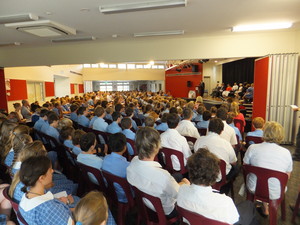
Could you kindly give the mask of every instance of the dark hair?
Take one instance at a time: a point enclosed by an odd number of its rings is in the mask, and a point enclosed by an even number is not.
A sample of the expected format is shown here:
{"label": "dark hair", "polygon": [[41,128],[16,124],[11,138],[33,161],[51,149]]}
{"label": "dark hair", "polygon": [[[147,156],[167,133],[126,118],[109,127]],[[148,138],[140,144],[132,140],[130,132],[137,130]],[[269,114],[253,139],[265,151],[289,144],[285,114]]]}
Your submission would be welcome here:
{"label": "dark hair", "polygon": [[78,105],[76,104],[72,104],[70,107],[71,112],[75,112],[78,108]]}
{"label": "dark hair", "polygon": [[40,117],[43,117],[47,115],[48,111],[48,109],[44,108],[42,108],[40,112]]}
{"label": "dark hair", "polygon": [[99,117],[103,115],[105,113],[105,109],[103,107],[99,106],[97,106],[94,111],[95,116]]}
{"label": "dark hair", "polygon": [[22,162],[21,167],[19,173],[20,180],[25,186],[21,189],[23,192],[27,192],[27,187],[30,187],[35,185],[39,178],[41,176],[46,174],[49,168],[51,168],[51,163],[50,159],[46,156],[38,156],[36,157],[31,157]]}
{"label": "dark hair", "polygon": [[164,123],[168,122],[167,121],[167,118],[169,114],[170,113],[164,113],[161,118],[161,122]]}
{"label": "dark hair", "polygon": [[146,117],[144,122],[145,124],[145,126],[150,127],[154,127],[155,121],[154,117],[150,116]]}
{"label": "dark hair", "polygon": [[82,130],[78,130],[80,129],[76,130],[75,130],[72,135],[72,141],[73,145],[79,145],[80,143],[80,141],[83,135],[87,133]]}
{"label": "dark hair", "polygon": [[77,115],[83,115],[83,114],[86,109],[86,107],[82,106],[80,107],[79,107],[77,111]]}
{"label": "dark hair", "polygon": [[[101,102],[101,106],[104,108],[106,108],[107,107],[108,101],[105,100]],[[94,97],[94,96],[93,95],[93,97]]]}
{"label": "dark hair", "polygon": [[156,149],[160,148],[160,135],[158,131],[153,128],[147,127],[143,127],[139,129],[136,134],[136,141],[135,139],[136,148],[139,154],[138,156],[141,160],[145,158],[150,158],[154,151]]}
{"label": "dark hair", "polygon": [[147,106],[146,104],[145,111],[146,113],[152,110],[152,106],[153,105],[149,104]]}
{"label": "dark hair", "polygon": [[74,128],[73,127],[65,126],[67,127],[63,127],[60,132],[60,137],[64,140],[68,139],[69,136],[73,136],[72,135],[74,131]]}
{"label": "dark hair", "polygon": [[207,110],[206,109],[203,113],[203,120],[206,121],[210,120],[211,118],[211,112]]}
{"label": "dark hair", "polygon": [[123,118],[121,121],[121,127],[124,129],[130,129],[132,122],[130,118],[126,117],[127,118]]}
{"label": "dark hair", "polygon": [[210,112],[213,113],[217,113],[217,107],[213,106],[210,108]]}
{"label": "dark hair", "polygon": [[125,111],[126,116],[129,117],[133,114],[133,109],[131,107],[127,107]]}
{"label": "dark hair", "polygon": [[42,107],[49,108],[49,103],[44,103],[42,106]]}
{"label": "dark hair", "polygon": [[117,121],[119,117],[120,118],[121,117],[121,113],[119,112],[114,112],[113,111],[112,116],[113,121]]}
{"label": "dark hair", "polygon": [[186,108],[183,109],[183,119],[189,119],[193,113],[192,109],[186,107]]}
{"label": "dark hair", "polygon": [[178,114],[178,111],[176,107],[171,107],[169,111],[170,115],[172,113]]}
{"label": "dark hair", "polygon": [[227,116],[227,112],[228,112],[224,107],[220,107],[217,111],[217,112],[216,116],[222,120],[226,120]]}
{"label": "dark hair", "polygon": [[197,112],[199,115],[203,115],[203,113],[206,109],[205,106],[201,105],[199,105],[197,111]]}
{"label": "dark hair", "polygon": [[119,112],[123,109],[123,105],[119,103],[115,105],[115,111]]}
{"label": "dark hair", "polygon": [[126,140],[126,136],[122,133],[114,133],[116,134],[111,134],[109,137],[109,143],[108,141],[109,148],[110,148],[112,152],[119,152],[123,151],[125,146],[126,146],[127,141]]}
{"label": "dark hair", "polygon": [[213,185],[215,183],[219,173],[219,159],[215,155],[204,148],[199,148],[197,152],[190,156],[187,162],[187,167],[189,172],[189,176],[191,183],[198,185],[202,185],[209,186]]}
{"label": "dark hair", "polygon": [[92,146],[95,144],[96,138],[95,134],[91,132],[88,133],[83,135],[81,139],[80,140],[80,147],[82,151],[87,152],[90,148]]}
{"label": "dark hair", "polygon": [[221,134],[221,133],[223,130],[224,129],[224,125],[221,119],[219,118],[214,118],[210,120],[208,128],[209,131],[212,132],[219,134]]}
{"label": "dark hair", "polygon": [[174,113],[170,113],[167,117],[167,123],[169,128],[172,129],[176,128],[177,127],[180,120],[179,116],[178,115]]}
{"label": "dark hair", "polygon": [[55,121],[58,121],[59,119],[58,115],[54,112],[52,110],[51,113],[47,114],[48,122],[50,124],[51,124]]}
{"label": "dark hair", "polygon": [[231,124],[234,120],[235,114],[233,112],[229,112],[227,115],[227,116],[226,120],[227,124]]}

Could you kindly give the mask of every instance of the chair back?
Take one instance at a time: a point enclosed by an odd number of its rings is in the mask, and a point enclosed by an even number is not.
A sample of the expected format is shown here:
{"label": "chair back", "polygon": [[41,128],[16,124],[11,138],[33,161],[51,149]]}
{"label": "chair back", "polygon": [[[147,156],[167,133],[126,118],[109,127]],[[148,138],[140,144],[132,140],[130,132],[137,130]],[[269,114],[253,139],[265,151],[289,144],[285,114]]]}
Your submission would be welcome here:
{"label": "chair back", "polygon": [[[288,179],[288,175],[286,173],[272,170],[254,166],[248,165],[243,165],[243,169],[245,182],[247,185],[247,177],[251,172],[251,174],[255,174],[257,178],[256,185],[256,189],[254,194],[253,195],[255,201],[257,199],[266,202],[270,202],[269,195],[269,187],[268,180],[271,178],[276,178],[278,179],[280,183],[280,187],[281,191],[279,199],[275,199],[279,204],[284,198],[285,190],[287,183]],[[252,194],[247,191],[247,198],[249,199]]]}
{"label": "chair back", "polygon": [[127,143],[132,147],[134,154],[134,156],[138,155],[138,153],[135,147],[135,141],[131,139],[127,138],[126,139]]}
{"label": "chair back", "polygon": [[[150,224],[154,223],[160,225],[164,225],[171,224],[177,221],[179,217],[172,218],[168,220],[165,215],[160,198],[150,195],[144,192],[133,186],[133,189],[135,193],[136,197],[136,203],[142,217],[146,219],[147,225]],[[155,211],[152,210],[146,206],[143,199],[147,199],[152,204],[155,209]]]}
{"label": "chair back", "polygon": [[3,196],[10,202],[15,213],[19,221],[25,225],[28,225],[24,218],[22,216],[19,211],[19,207],[18,203],[17,203],[10,197],[8,193],[9,191],[9,186],[7,187],[5,187],[3,191]]}
{"label": "chair back", "polygon": [[244,124],[243,120],[238,119],[234,119],[234,126],[236,126],[240,131],[241,135],[243,135],[244,131]]}
{"label": "chair back", "polygon": [[190,225],[229,225],[229,224],[215,220],[211,219],[208,218],[196,213],[185,209],[177,205],[176,204],[176,208],[181,218],[181,222],[182,222],[182,218],[184,218],[188,221]]}
{"label": "chair back", "polygon": [[226,174],[226,163],[225,161],[220,159],[219,164],[220,172],[222,177],[220,181],[215,183],[212,187],[212,188],[216,190],[220,190],[221,187],[227,183]]}
{"label": "chair back", "polygon": [[251,141],[255,143],[256,144],[262,143],[263,141],[262,137],[248,136],[246,136],[245,140],[246,144],[245,146],[247,149],[250,145],[249,142]]}
{"label": "chair back", "polygon": [[122,188],[123,189],[127,199],[128,203],[128,204],[130,207],[134,206],[134,198],[132,194],[131,186],[128,182],[126,178],[123,178],[112,174],[108,172],[103,170],[102,173],[108,184],[108,189],[109,195],[107,196],[112,196],[113,200],[113,202],[118,202],[118,199],[116,191],[114,184],[115,183],[119,184]]}
{"label": "chair back", "polygon": [[94,129],[78,124],[77,124],[78,129],[85,131],[86,133],[94,131],[92,130]]}
{"label": "chair back", "polygon": [[[187,170],[184,165],[184,156],[182,152],[170,148],[166,148],[164,147],[160,149],[160,152],[164,154],[165,162],[165,169],[169,171],[169,173],[180,172],[182,174],[188,173],[187,172]],[[171,157],[172,155],[176,156],[178,158],[180,165],[181,170],[179,171],[175,171],[173,168],[172,160]]]}
{"label": "chair back", "polygon": [[200,136],[205,136],[207,132],[207,128],[198,128],[198,133],[199,131]]}
{"label": "chair back", "polygon": [[106,132],[96,130],[92,129],[91,132],[93,132],[96,136],[97,141],[100,145],[101,143],[100,135],[101,137],[102,135],[102,137],[105,142],[106,145],[108,142],[108,137]]}
{"label": "chair back", "polygon": [[[107,191],[107,188],[101,171],[93,167],[88,166],[79,162],[77,162],[79,167],[81,170],[84,176],[85,181],[89,188],[89,192],[90,191],[96,186],[98,190],[105,193],[106,195]],[[93,174],[95,177],[99,185],[94,184],[89,178],[89,173]]]}
{"label": "chair back", "polygon": [[187,142],[192,142],[193,144],[194,145],[197,140],[197,138],[189,136],[183,136],[186,138]]}

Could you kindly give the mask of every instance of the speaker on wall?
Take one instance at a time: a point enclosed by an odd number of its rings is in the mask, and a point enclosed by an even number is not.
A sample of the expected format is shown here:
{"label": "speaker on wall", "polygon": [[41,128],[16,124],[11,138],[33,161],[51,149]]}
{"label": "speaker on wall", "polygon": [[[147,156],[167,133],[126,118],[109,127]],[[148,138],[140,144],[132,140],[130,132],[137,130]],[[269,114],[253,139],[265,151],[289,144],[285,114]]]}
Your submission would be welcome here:
{"label": "speaker on wall", "polygon": [[192,86],[192,82],[191,81],[187,81],[187,87],[191,87]]}
{"label": "speaker on wall", "polygon": [[198,65],[192,65],[192,72],[198,72]]}

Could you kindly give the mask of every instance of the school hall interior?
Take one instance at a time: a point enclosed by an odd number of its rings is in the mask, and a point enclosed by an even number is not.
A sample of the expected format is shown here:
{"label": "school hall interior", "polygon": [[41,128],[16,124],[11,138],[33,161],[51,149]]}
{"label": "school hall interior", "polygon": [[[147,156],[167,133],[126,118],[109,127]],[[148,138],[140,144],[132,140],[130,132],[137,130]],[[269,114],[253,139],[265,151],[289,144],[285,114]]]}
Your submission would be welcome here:
{"label": "school hall interior", "polygon": [[[274,120],[283,125],[285,134],[284,146],[294,153],[297,133],[300,125],[299,112],[292,112],[290,105],[300,106],[300,13],[300,3],[295,0],[262,1],[257,0],[242,2],[235,0],[222,1],[218,0],[208,2],[203,0],[143,1],[154,6],[149,7],[137,0],[131,0],[71,1],[67,0],[46,2],[42,4],[37,0],[28,0],[24,6],[16,0],[2,3],[0,9],[0,108],[9,112],[14,110],[13,104],[27,98],[30,103],[36,101],[43,103],[56,97],[71,96],[82,96],[86,93],[96,91],[135,91],[168,92],[175,98],[189,98],[189,91],[195,91],[195,97],[199,95],[199,86],[202,80],[205,84],[204,101],[212,101],[210,95],[218,82],[223,83],[245,82],[254,83],[254,92],[251,117],[262,117],[267,121]],[[291,224],[292,212],[289,208],[289,204],[295,204],[299,189],[299,161],[293,161],[293,171],[289,181],[286,197],[287,221],[282,221],[278,209],[278,224]],[[283,29],[233,32],[234,26],[273,23],[290,23],[291,28]],[[225,67],[229,65],[235,66],[244,61],[253,68],[249,78],[245,71],[229,72]],[[241,174],[234,184],[237,203],[245,199],[237,194],[244,179]],[[268,224],[268,219],[260,218],[261,224]],[[223,102],[219,97],[216,101]]]}

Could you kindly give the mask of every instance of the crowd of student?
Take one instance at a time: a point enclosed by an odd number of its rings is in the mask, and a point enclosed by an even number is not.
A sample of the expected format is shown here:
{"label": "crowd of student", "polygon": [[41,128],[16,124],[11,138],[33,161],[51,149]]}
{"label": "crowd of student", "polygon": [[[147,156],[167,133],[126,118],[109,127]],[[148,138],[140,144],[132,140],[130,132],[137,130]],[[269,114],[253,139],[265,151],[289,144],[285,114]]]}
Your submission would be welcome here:
{"label": "crowd of student", "polygon": [[[239,102],[234,100],[229,104],[223,104],[220,108],[212,107],[207,111],[200,96],[193,102],[187,102],[181,98],[175,99],[162,93],[135,92],[98,92],[86,94],[82,97],[69,98],[68,96],[54,99],[40,107],[38,102],[30,104],[24,99],[21,104],[15,103],[15,114],[0,115],[1,126],[0,131],[1,159],[8,169],[12,177],[9,194],[19,205],[21,215],[28,224],[75,224],[81,225],[90,224],[116,224],[103,196],[98,193],[90,193],[82,199],[76,196],[77,184],[55,169],[60,168],[57,159],[57,153],[53,151],[46,152],[42,142],[30,136],[30,128],[23,123],[27,121],[36,130],[53,137],[76,155],[78,162],[115,175],[127,179],[129,183],[144,192],[160,198],[165,214],[169,218],[176,216],[175,201],[179,206],[209,218],[231,224],[237,223],[241,216],[230,197],[212,191],[211,185],[220,180],[219,159],[226,162],[226,178],[231,181],[239,174],[241,164],[237,162],[238,145],[244,145],[244,128],[246,124],[244,116],[239,110]],[[283,136],[282,126],[275,122],[265,122],[259,117],[253,119],[254,132],[247,132],[247,136],[262,137],[265,143],[251,145],[245,154],[244,163],[288,173],[292,172],[292,160],[288,150],[279,146]],[[155,159],[161,147],[169,148],[183,153],[184,163],[188,170],[188,174],[180,175],[167,173]],[[110,134],[107,142],[102,136],[98,144],[95,132],[85,132],[77,127],[84,127]],[[115,184],[119,202],[127,202],[125,194],[121,187]],[[172,166],[175,171],[181,171],[181,167],[178,158],[172,156]],[[1,209],[10,208],[4,205],[9,205],[0,194]],[[255,191],[255,179],[251,178],[250,190]],[[228,194],[229,188],[225,185],[219,192]],[[89,207],[100,212],[96,219]],[[97,179],[89,173],[90,180],[98,185]],[[188,142],[186,137],[196,138],[195,144]],[[263,213],[268,215],[268,206],[263,204]],[[137,152],[135,152],[128,139],[134,141]],[[240,120],[240,128],[235,127],[234,120]],[[9,218],[9,209],[0,212]],[[207,135],[200,135],[199,129],[204,129]],[[99,221],[99,223],[84,222],[88,219]],[[274,198],[278,197],[278,192],[272,192]],[[273,182],[273,191],[279,183]],[[146,203],[148,207],[153,208],[152,204]],[[7,185],[0,187],[2,192]],[[111,153],[107,155],[108,147]],[[61,197],[62,192],[66,194]],[[96,204],[96,199],[100,199]],[[75,211],[70,210],[75,207]]]}

